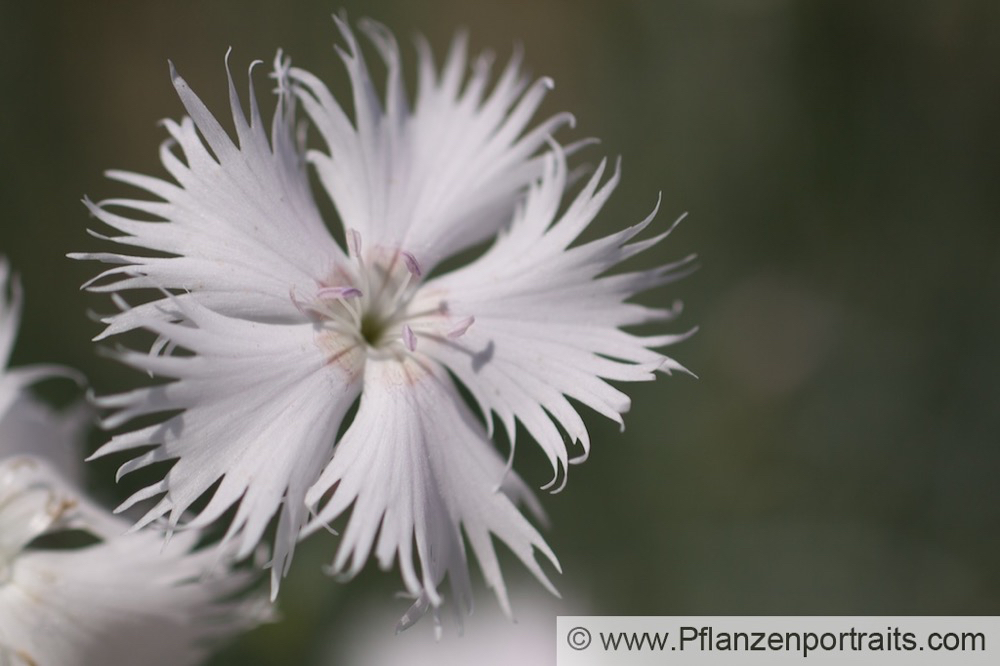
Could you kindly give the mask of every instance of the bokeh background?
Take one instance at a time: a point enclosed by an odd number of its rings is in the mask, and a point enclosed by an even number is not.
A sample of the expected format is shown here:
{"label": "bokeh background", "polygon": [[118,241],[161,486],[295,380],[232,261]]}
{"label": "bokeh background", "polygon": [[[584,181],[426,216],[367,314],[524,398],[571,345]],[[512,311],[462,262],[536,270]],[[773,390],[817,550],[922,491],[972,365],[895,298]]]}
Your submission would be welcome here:
{"label": "bokeh background", "polygon": [[[166,74],[168,57],[221,118],[227,116],[223,54],[232,45],[234,70],[241,79],[250,59],[270,61],[279,46],[345,95],[347,78],[331,47],[337,41],[329,14],[344,6],[354,20],[367,15],[389,24],[406,47],[415,32],[426,34],[440,59],[457,27],[469,29],[473,50],[494,49],[502,62],[519,43],[533,72],[557,82],[539,117],[570,109],[579,123],[557,138],[601,137],[578,161],[622,154],[625,179],[601,215],[596,231],[607,232],[643,218],[663,191],[662,225],[688,210],[690,218],[640,266],[699,252],[701,268],[693,277],[643,298],[649,304],[683,299],[686,308],[674,331],[700,326],[700,333],[671,353],[696,373],[627,388],[635,399],[626,432],[590,417],[595,447],[589,463],[573,469],[565,492],[543,499],[553,521],[547,536],[564,564],[559,583],[597,614],[1000,614],[1000,352],[1000,66],[1000,4],[987,0],[881,2],[833,0],[556,1],[532,2],[398,1],[26,2],[0,0],[0,249],[22,275],[28,296],[15,363],[57,362],[83,369],[98,394],[136,385],[143,379],[96,354],[89,310],[108,311],[108,300],[77,289],[98,267],[68,261],[66,252],[102,247],[84,233],[89,222],[80,197],[106,198],[127,193],[101,173],[113,167],[160,175],[158,119],[183,114]],[[302,546],[280,599],[284,622],[259,629],[220,653],[213,664],[351,664],[335,647],[352,639],[359,608],[384,607],[402,613],[397,575],[368,571],[348,585],[325,578],[319,569],[337,543],[325,535]],[[91,467],[93,491],[111,503],[128,492],[109,483],[115,460]],[[540,455],[522,444],[517,468],[537,487],[550,478]],[[261,69],[256,82],[263,98],[270,89]],[[513,581],[522,575],[513,561],[504,569]],[[481,589],[479,604],[495,602]]]}

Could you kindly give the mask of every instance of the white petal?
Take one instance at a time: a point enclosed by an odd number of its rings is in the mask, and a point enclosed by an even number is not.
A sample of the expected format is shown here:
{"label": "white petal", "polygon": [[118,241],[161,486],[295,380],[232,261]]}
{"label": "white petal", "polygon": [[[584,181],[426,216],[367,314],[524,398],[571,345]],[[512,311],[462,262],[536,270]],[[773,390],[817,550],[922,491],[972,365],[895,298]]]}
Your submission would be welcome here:
{"label": "white petal", "polygon": [[23,391],[0,418],[0,457],[15,455],[33,455],[44,459],[68,479],[80,483],[83,478],[83,453],[88,430],[93,425],[94,413],[90,406],[81,401],[63,410],[58,411]]}
{"label": "white petal", "polygon": [[92,546],[54,551],[30,549],[0,561],[0,663],[76,666],[128,663],[183,665],[201,663],[213,643],[265,621],[270,616],[259,600],[231,601],[232,596],[247,589],[253,573],[232,571],[210,550],[193,551],[200,534],[194,532],[178,536],[165,548],[161,534],[152,531],[122,535],[128,525],[91,503],[40,461],[28,458],[9,458],[0,462],[0,529],[5,545],[11,545],[9,535],[35,536],[65,529],[85,530],[100,540]]}
{"label": "white petal", "polygon": [[[207,655],[208,643],[249,628],[266,618],[269,614],[228,599],[246,588],[253,578],[249,573],[232,574],[218,562],[220,553],[191,551],[200,536],[193,532],[174,542],[165,552],[161,534],[148,533],[123,536],[129,525],[93,503],[56,472],[56,467],[66,469],[74,479],[79,475],[79,453],[71,448],[80,441],[90,411],[79,406],[60,415],[25,392],[26,384],[57,374],[74,376],[61,368],[34,366],[0,373],[0,510],[0,663],[83,665],[101,663],[197,664]],[[48,553],[28,548],[38,536],[64,530],[82,530],[103,541],[91,547]],[[0,344],[8,353],[15,334],[21,293],[16,286],[14,307],[6,301],[6,270],[0,270]],[[201,578],[214,563],[220,576],[211,581]],[[52,462],[37,457],[52,454]]]}
{"label": "white petal", "polygon": [[642,241],[631,240],[651,222],[653,215],[634,227],[598,240],[570,247],[598,212],[618,181],[618,171],[602,186],[604,162],[562,216],[555,222],[566,182],[565,157],[558,151],[549,158],[545,175],[533,188],[510,228],[485,255],[464,268],[427,283],[411,309],[421,312],[443,299],[452,317],[474,316],[476,322],[457,339],[429,336],[421,350],[445,364],[469,389],[487,415],[496,411],[512,440],[517,419],[544,449],[557,476],[571,461],[558,426],[582,446],[585,459],[590,441],[582,419],[567,398],[572,398],[619,422],[629,407],[629,398],[605,380],[634,381],[651,380],[655,370],[683,369],[676,362],[651,350],[677,341],[684,336],[641,337],[621,331],[620,327],[669,318],[672,311],[652,309],[624,302],[638,292],[676,280],[689,270],[690,258],[672,265],[634,273],[604,275],[614,265],[661,240],[666,234]]}
{"label": "white petal", "polygon": [[331,569],[351,577],[358,572],[372,553],[384,570],[398,560],[406,589],[417,598],[417,605],[439,606],[442,601],[437,587],[447,574],[453,592],[463,606],[471,608],[468,566],[462,534],[466,535],[489,587],[493,589],[508,616],[510,609],[491,534],[505,544],[546,587],[555,592],[533,553],[538,550],[558,569],[556,558],[535,528],[520,513],[513,502],[524,501],[537,508],[526,485],[511,472],[501,492],[498,488],[505,477],[505,465],[443,371],[408,354],[403,360],[371,359],[366,366],[365,387],[355,419],[337,446],[333,459],[305,499],[311,506],[324,501],[311,525],[311,530],[336,518],[354,505]]}
{"label": "white petal", "polygon": [[490,237],[506,222],[528,183],[539,175],[542,164],[537,154],[553,131],[573,120],[567,113],[555,116],[529,131],[525,130],[552,81],[541,79],[531,86],[521,71],[519,54],[512,59],[489,94],[485,94],[492,58],[485,54],[474,63],[472,76],[466,79],[466,39],[457,36],[441,76],[436,75],[429,47],[422,41],[418,44],[419,78],[415,108],[408,112],[397,44],[387,29],[371,21],[360,26],[375,46],[387,67],[386,97],[380,100],[355,36],[343,17],[335,20],[348,49],[339,51],[349,73],[354,93],[353,123],[320,80],[303,70],[291,70],[304,106],[326,142],[328,152],[309,155],[345,226],[392,249],[403,248],[413,253],[428,270],[442,259]]}
{"label": "white petal", "polygon": [[[234,142],[181,77],[171,68],[173,83],[190,117],[179,122],[163,121],[172,138],[161,148],[161,159],[176,183],[127,172],[110,172],[108,176],[147,191],[156,200],[114,199],[97,204],[85,201],[93,216],[123,234],[110,239],[120,244],[170,255],[151,256],[110,253],[79,253],[71,257],[97,260],[115,265],[86,285],[93,291],[117,291],[142,288],[179,289],[197,294],[200,302],[219,311],[254,319],[283,321],[301,319],[289,296],[290,289],[311,290],[344,255],[328,233],[311,197],[304,162],[294,142],[294,97],[283,93],[278,99],[270,140],[264,130],[251,80],[249,121],[245,116],[230,75],[229,82],[230,101],[238,143]],[[108,318],[115,332],[138,325],[134,317]],[[146,306],[145,314],[156,315],[156,309]]]}
{"label": "white petal", "polygon": [[128,526],[84,497],[45,460],[31,456],[10,456],[0,459],[0,523],[0,567],[6,566],[34,538],[47,532],[64,529],[82,529],[101,537],[114,537],[124,532]]}
{"label": "white petal", "polygon": [[[360,391],[361,351],[355,347],[320,350],[312,324],[287,325],[258,323],[222,316],[192,302],[180,306],[190,325],[152,320],[148,328],[191,352],[193,356],[157,356],[128,352],[121,357],[130,365],[176,381],[97,399],[100,406],[117,409],[104,423],[111,428],[145,414],[185,410],[161,423],[113,437],[95,456],[152,444],[156,447],[121,466],[119,476],[161,461],[178,459],[162,480],[136,493],[121,508],[156,495],[164,495],[138,525],[168,514],[170,525],[207,526],[238,501],[239,505],[225,538],[240,537],[239,557],[251,554],[275,512],[280,512],[275,539],[271,589],[276,593],[280,577],[286,573],[299,530],[305,519],[304,494],[328,461],[340,422]],[[183,516],[193,503],[217,484],[207,505],[193,518]]]}

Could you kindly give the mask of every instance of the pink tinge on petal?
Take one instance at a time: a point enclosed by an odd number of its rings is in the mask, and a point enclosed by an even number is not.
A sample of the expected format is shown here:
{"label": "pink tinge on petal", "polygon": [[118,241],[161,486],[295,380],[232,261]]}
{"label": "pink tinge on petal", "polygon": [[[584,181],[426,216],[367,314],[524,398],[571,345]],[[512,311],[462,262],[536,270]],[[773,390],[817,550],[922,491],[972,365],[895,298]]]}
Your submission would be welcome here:
{"label": "pink tinge on petal", "polygon": [[402,339],[408,350],[412,352],[415,351],[417,341],[416,336],[409,325],[404,325],[402,329]]}
{"label": "pink tinge on petal", "polygon": [[474,316],[469,316],[457,322],[459,323],[447,333],[447,337],[451,339],[455,339],[464,335],[475,320]]}
{"label": "pink tinge on petal", "polygon": [[419,264],[414,255],[406,251],[400,253],[404,260],[407,269],[413,277],[419,278],[423,275]]}
{"label": "pink tinge on petal", "polygon": [[330,298],[343,299],[356,298],[363,295],[361,291],[355,287],[351,286],[339,286],[335,287],[326,287],[317,291],[317,297],[322,298]]}

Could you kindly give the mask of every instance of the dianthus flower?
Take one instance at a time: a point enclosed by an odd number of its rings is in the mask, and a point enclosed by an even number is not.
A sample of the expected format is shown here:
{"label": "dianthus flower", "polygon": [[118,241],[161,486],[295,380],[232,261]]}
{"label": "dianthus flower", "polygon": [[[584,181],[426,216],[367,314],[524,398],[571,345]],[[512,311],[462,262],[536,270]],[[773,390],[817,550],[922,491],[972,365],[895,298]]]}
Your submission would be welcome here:
{"label": "dianthus flower", "polygon": [[128,534],[129,524],[88,499],[72,479],[79,471],[71,454],[88,424],[77,408],[65,413],[53,410],[26,391],[27,384],[58,374],[74,374],[51,366],[33,366],[4,370],[17,330],[22,292],[15,283],[13,301],[7,299],[8,275],[6,264],[0,264],[0,666],[67,666],[145,664],[168,666],[200,664],[215,643],[252,627],[271,615],[258,599],[234,600],[255,578],[253,571],[231,571],[215,549],[195,549],[200,534],[192,530],[164,546],[162,534],[152,530]]}
{"label": "dianthus flower", "polygon": [[[620,423],[630,399],[607,381],[643,381],[681,366],[654,350],[683,336],[637,336],[621,328],[671,318],[676,312],[626,302],[638,292],[675,280],[689,269],[689,259],[655,269],[608,275],[614,266],[659,242],[666,234],[635,240],[654,217],[598,241],[577,242],[619,181],[618,166],[608,178],[604,161],[565,207],[566,153],[550,136],[573,119],[561,113],[530,128],[531,119],[552,82],[525,78],[516,54],[491,86],[489,54],[468,66],[465,37],[458,36],[439,74],[426,43],[418,41],[418,81],[412,109],[404,86],[399,48],[390,32],[372,21],[360,24],[387,69],[383,94],[378,93],[351,27],[337,18],[353,94],[353,113],[347,114],[320,80],[278,55],[275,62],[278,101],[268,138],[250,82],[248,119],[229,76],[235,142],[172,68],[173,83],[190,117],[164,123],[170,137],[160,151],[171,181],[125,172],[108,174],[156,197],[87,203],[95,217],[121,234],[107,239],[141,252],[73,255],[117,264],[87,284],[92,291],[112,292],[122,308],[99,338],[141,327],[159,336],[150,353],[123,351],[126,364],[172,381],[100,399],[113,429],[144,415],[169,413],[165,421],[116,435],[96,455],[156,445],[122,467],[122,474],[156,463],[175,461],[162,480],[135,494],[126,504],[159,497],[141,523],[165,516],[170,525],[207,526],[235,506],[225,537],[249,555],[276,514],[272,591],[289,565],[297,539],[348,514],[331,570],[350,578],[373,556],[384,569],[398,563],[406,589],[416,600],[401,625],[443,602],[438,587],[446,577],[463,607],[471,604],[466,539],[505,612],[510,608],[491,536],[503,542],[545,586],[553,589],[535,551],[559,568],[554,553],[516,506],[522,503],[541,520],[538,502],[490,441],[497,418],[512,441],[519,421],[552,463],[555,485],[564,480],[567,464],[585,459],[591,443],[573,399]],[[322,218],[309,189],[309,163],[339,216],[338,243]],[[326,147],[305,152],[296,137],[295,107],[301,104]],[[491,240],[491,247],[459,268],[445,270],[442,263]],[[129,308],[120,292],[151,289],[161,296]],[[198,498],[211,495],[191,520],[184,518]],[[479,415],[462,398],[455,380],[473,397]]]}

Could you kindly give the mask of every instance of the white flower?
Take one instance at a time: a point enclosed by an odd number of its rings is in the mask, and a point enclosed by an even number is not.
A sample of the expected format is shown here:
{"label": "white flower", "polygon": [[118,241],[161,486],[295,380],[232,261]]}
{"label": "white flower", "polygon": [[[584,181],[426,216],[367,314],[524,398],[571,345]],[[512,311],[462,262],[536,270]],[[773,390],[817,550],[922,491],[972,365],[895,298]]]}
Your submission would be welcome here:
{"label": "white flower", "polygon": [[[156,447],[121,467],[122,474],[154,463],[177,459],[165,477],[126,502],[160,497],[141,523],[165,516],[176,527],[201,495],[212,497],[187,525],[206,526],[237,505],[225,539],[238,539],[242,555],[252,551],[277,513],[272,593],[289,564],[296,539],[350,512],[331,570],[352,577],[373,556],[385,570],[398,561],[406,589],[417,599],[401,626],[442,601],[437,587],[446,576],[463,606],[471,605],[465,537],[506,613],[510,610],[491,535],[504,542],[537,578],[552,588],[533,551],[539,551],[558,569],[554,553],[514,505],[521,502],[541,520],[539,503],[491,443],[494,412],[512,440],[518,420],[543,448],[558,480],[569,463],[585,458],[591,442],[571,398],[617,421],[629,406],[628,397],[605,380],[640,381],[681,366],[652,349],[673,343],[682,336],[639,337],[620,328],[673,317],[676,312],[625,303],[634,294],[677,278],[689,268],[689,260],[651,270],[607,276],[609,269],[663,239],[633,240],[654,217],[609,237],[574,245],[618,183],[618,168],[606,182],[603,162],[569,206],[560,213],[567,177],[565,156],[549,135],[572,119],[563,113],[527,130],[550,81],[527,82],[516,55],[490,89],[490,56],[477,59],[468,78],[465,39],[457,37],[440,75],[424,42],[418,43],[418,87],[412,111],[404,89],[398,48],[391,34],[372,21],[361,24],[388,69],[384,96],[378,96],[351,28],[337,19],[354,94],[353,114],[347,115],[319,79],[276,58],[279,100],[268,140],[250,84],[248,121],[230,77],[235,143],[176,72],[172,80],[190,118],[164,124],[171,136],[160,156],[174,182],[131,173],[109,174],[156,196],[155,200],[118,199],[88,205],[95,217],[121,234],[108,240],[140,249],[139,254],[73,254],[116,264],[89,283],[90,290],[114,293],[122,308],[99,338],[140,327],[160,336],[151,353],[123,352],[125,363],[174,381],[100,399],[100,405],[116,410],[105,422],[114,428],[146,414],[173,412],[163,423],[116,435],[96,456],[156,443]],[[346,249],[335,242],[310,195],[306,165],[293,137],[295,101],[302,104],[327,147],[307,154],[341,219]],[[440,262],[493,237],[493,247],[463,268],[433,276]],[[128,309],[118,292],[153,288],[165,296]],[[486,427],[462,399],[451,376],[458,378],[479,405]],[[562,431],[581,449],[572,460]]]}
{"label": "white flower", "polygon": [[[249,629],[270,616],[259,600],[231,601],[253,580],[252,571],[231,572],[218,563],[218,553],[211,549],[193,550],[200,535],[193,531],[178,535],[165,547],[162,535],[151,530],[125,534],[129,524],[94,505],[61,478],[42,460],[25,455],[0,459],[0,665],[60,666],[137,663],[170,666],[202,663],[216,642]],[[98,542],[78,548],[45,549],[25,547],[38,536],[80,529]]]}
{"label": "white flower", "polygon": [[[200,663],[208,654],[212,643],[252,627],[270,615],[258,602],[230,600],[253,580],[252,572],[231,572],[215,550],[193,550],[200,535],[194,531],[180,535],[165,547],[162,534],[149,531],[127,534],[129,524],[91,502],[55,468],[69,459],[48,437],[64,437],[63,445],[79,439],[85,422],[74,412],[63,418],[23,391],[25,380],[45,376],[55,368],[21,368],[5,371],[0,367],[0,388],[5,401],[0,407],[0,665],[49,666],[140,664],[182,665]],[[6,362],[16,331],[20,310],[20,290],[15,283],[13,304],[7,300],[7,264],[0,264],[0,357]],[[72,531],[85,533],[89,543],[80,547],[46,548],[37,538]],[[58,450],[55,465],[41,457]],[[39,418],[47,413],[49,423]]]}
{"label": "white flower", "polygon": [[421,631],[419,627],[387,640],[386,629],[395,619],[387,615],[384,608],[362,608],[355,611],[330,633],[321,663],[342,666],[534,666],[552,666],[556,663],[556,623],[558,615],[584,615],[592,611],[586,604],[572,600],[572,591],[567,595],[569,599],[557,600],[539,590],[516,585],[513,591],[518,597],[517,622],[504,622],[498,610],[493,608],[479,609],[464,626],[462,635],[450,640],[436,640],[431,631]]}

